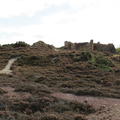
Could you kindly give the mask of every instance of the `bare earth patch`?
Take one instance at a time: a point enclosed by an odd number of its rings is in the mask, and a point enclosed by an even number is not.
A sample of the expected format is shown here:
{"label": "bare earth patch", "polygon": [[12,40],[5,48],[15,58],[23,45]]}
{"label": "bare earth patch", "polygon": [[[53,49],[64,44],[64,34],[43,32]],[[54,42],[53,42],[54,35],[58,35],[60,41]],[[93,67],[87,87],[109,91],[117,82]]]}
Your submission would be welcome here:
{"label": "bare earth patch", "polygon": [[115,104],[117,105],[112,105],[108,107],[107,107],[104,109],[100,111],[95,114],[92,114],[87,117],[87,120],[120,120],[120,104]]}
{"label": "bare earth patch", "polygon": [[52,93],[54,94],[50,94],[54,97],[61,99],[70,101],[74,101],[82,103],[86,101],[87,103],[91,105],[97,109],[101,109],[96,113],[92,114],[87,117],[87,120],[120,120],[120,99],[106,98],[103,97],[99,98],[101,97],[96,97],[82,96],[78,96],[70,94],[60,93]]}

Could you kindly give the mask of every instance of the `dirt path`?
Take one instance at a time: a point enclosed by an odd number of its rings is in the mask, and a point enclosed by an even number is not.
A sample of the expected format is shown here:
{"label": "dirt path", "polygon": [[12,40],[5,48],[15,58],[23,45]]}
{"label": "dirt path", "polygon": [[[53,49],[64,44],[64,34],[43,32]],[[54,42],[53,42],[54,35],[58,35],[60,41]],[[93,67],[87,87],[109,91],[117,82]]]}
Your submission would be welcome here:
{"label": "dirt path", "polygon": [[120,120],[120,104],[115,104],[117,105],[112,105],[108,107],[107,107],[100,111],[94,114],[89,115],[87,118],[87,120]]}
{"label": "dirt path", "polygon": [[81,103],[86,101],[91,105],[92,105],[97,109],[101,108],[100,107],[104,108],[102,109],[96,113],[94,114],[89,115],[87,118],[87,120],[120,120],[120,99],[106,98],[102,97],[104,98],[96,97],[82,96],[78,96],[70,94],[60,93],[52,93],[54,94],[50,94],[54,97],[61,99],[72,101],[76,101]]}
{"label": "dirt path", "polygon": [[7,65],[6,65],[4,69],[0,70],[0,74],[4,74],[11,75],[12,74],[12,70],[11,69],[12,65],[17,59],[18,58],[14,58],[9,60]]}

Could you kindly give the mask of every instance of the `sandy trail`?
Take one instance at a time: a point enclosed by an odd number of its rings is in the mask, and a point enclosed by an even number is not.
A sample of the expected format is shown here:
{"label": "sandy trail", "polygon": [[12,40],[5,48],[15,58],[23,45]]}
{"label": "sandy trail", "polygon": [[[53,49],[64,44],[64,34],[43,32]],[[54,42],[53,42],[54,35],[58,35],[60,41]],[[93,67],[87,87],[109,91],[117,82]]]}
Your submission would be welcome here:
{"label": "sandy trail", "polygon": [[97,108],[102,107],[100,106],[105,106],[108,107],[106,106],[116,105],[120,104],[120,99],[107,98],[101,97],[97,97],[83,96],[78,96],[70,94],[60,93],[53,93],[52,96],[58,98],[71,101],[74,101],[82,103],[86,101],[87,101],[88,104],[92,105]]}
{"label": "sandy trail", "polygon": [[87,120],[120,120],[120,104],[115,104],[117,105],[112,105],[103,109],[103,110],[97,112],[97,113],[89,115],[87,118]]}
{"label": "sandy trail", "polygon": [[7,65],[6,65],[4,69],[0,70],[0,74],[2,74],[11,75],[12,73],[12,72],[11,68],[13,64],[17,59],[18,58],[14,58],[9,60]]}
{"label": "sandy trail", "polygon": [[120,99],[107,98],[103,97],[98,97],[82,96],[78,96],[70,94],[62,93],[52,93],[54,94],[50,94],[54,97],[65,100],[71,101],[75,101],[81,103],[85,102],[86,101],[95,108],[98,109],[102,107],[104,109],[102,109],[96,113],[92,114],[87,117],[87,120],[120,120]]}

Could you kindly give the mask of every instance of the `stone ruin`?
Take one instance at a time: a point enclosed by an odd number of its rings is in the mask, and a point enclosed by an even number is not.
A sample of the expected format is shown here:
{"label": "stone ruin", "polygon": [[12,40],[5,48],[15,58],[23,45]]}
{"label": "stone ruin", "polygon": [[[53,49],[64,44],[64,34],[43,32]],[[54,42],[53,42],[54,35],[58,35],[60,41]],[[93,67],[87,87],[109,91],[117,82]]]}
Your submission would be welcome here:
{"label": "stone ruin", "polygon": [[96,51],[107,52],[111,53],[115,53],[116,51],[115,46],[112,44],[101,44],[98,42],[99,43],[94,43],[94,42],[92,39],[90,42],[78,43],[74,43],[66,41],[65,40],[64,47],[66,50],[83,50]]}

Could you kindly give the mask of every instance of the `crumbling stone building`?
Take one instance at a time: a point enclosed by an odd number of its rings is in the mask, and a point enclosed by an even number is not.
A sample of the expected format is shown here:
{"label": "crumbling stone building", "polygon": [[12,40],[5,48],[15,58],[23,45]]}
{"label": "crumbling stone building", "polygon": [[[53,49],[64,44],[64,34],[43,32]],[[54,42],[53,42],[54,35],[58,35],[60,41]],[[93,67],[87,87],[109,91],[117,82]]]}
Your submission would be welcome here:
{"label": "crumbling stone building", "polygon": [[112,44],[101,44],[98,42],[99,43],[94,43],[94,42],[92,39],[90,42],[78,43],[74,43],[66,41],[65,40],[64,47],[64,48],[68,50],[84,50],[97,51],[106,52],[115,53],[116,51],[115,46]]}

